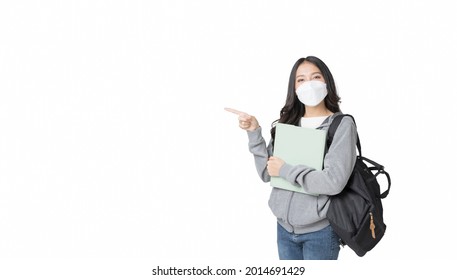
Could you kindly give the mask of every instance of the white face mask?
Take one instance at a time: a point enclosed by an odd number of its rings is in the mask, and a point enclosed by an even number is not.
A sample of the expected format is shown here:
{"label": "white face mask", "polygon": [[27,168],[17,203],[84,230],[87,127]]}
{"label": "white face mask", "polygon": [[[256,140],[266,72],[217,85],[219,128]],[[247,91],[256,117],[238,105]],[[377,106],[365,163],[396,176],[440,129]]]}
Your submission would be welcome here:
{"label": "white face mask", "polygon": [[312,107],[316,106],[321,103],[322,100],[326,97],[327,93],[327,88],[325,83],[321,81],[308,81],[303,83],[296,89],[296,93],[298,98],[301,102],[307,106],[311,106]]}

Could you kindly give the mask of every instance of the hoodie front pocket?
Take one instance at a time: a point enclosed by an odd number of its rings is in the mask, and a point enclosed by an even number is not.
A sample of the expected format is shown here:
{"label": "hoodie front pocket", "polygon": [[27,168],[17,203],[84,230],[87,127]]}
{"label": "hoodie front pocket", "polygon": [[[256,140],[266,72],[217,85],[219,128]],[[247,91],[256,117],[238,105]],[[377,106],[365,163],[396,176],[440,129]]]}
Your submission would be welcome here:
{"label": "hoodie front pocket", "polygon": [[289,205],[291,198],[293,194],[291,191],[289,191],[277,188],[272,188],[272,189],[268,203],[269,206],[273,214],[279,219],[283,221],[287,221],[287,214],[289,209]]}
{"label": "hoodie front pocket", "polygon": [[318,206],[318,197],[316,196],[308,195],[300,193],[296,193],[290,203],[290,208],[288,217],[289,219],[289,223],[294,226],[305,226],[314,223],[323,219],[319,214],[317,210]]}

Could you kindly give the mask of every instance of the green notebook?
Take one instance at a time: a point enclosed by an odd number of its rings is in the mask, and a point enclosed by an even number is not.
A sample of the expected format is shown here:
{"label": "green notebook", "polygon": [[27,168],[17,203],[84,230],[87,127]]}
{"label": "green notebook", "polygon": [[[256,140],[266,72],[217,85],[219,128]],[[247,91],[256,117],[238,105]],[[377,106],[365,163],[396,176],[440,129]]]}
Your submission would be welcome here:
{"label": "green notebook", "polygon": [[[300,127],[286,124],[278,123],[276,126],[276,134],[275,138],[274,151],[273,155],[280,158],[290,165],[305,165],[322,171],[326,140],[326,131],[309,128]],[[307,193],[297,184],[292,184],[280,177],[271,177],[270,186],[303,193]]]}

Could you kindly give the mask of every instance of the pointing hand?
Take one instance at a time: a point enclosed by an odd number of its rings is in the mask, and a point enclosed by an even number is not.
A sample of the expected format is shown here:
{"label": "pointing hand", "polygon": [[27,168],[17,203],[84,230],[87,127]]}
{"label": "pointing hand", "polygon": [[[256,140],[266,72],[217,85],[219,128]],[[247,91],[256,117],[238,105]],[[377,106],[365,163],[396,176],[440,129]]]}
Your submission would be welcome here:
{"label": "pointing hand", "polygon": [[223,108],[227,111],[235,114],[238,115],[239,125],[239,127],[245,130],[249,131],[253,131],[259,127],[259,124],[256,118],[244,112],[239,111],[231,108]]}

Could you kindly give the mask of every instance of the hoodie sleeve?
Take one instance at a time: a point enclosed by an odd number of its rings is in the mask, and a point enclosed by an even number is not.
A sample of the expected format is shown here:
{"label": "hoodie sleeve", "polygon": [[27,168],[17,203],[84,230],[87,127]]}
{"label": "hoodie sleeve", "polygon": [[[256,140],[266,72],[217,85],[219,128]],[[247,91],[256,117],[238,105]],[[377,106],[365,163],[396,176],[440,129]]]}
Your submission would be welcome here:
{"label": "hoodie sleeve", "polygon": [[262,135],[261,127],[260,127],[253,131],[247,131],[249,141],[248,146],[249,146],[249,150],[254,156],[255,163],[258,174],[263,182],[269,182],[271,178],[267,171],[267,163],[269,158],[272,153],[271,140],[268,146],[267,146],[265,141]]}
{"label": "hoodie sleeve", "polygon": [[340,193],[347,183],[354,167],[357,155],[356,143],[357,137],[357,133],[355,125],[351,118],[345,116],[336,130],[333,141],[324,159],[324,169],[320,171],[314,169],[303,165],[291,165],[286,163],[280,168],[279,176],[292,183],[300,185],[306,192],[311,193],[329,195],[334,195]]}

